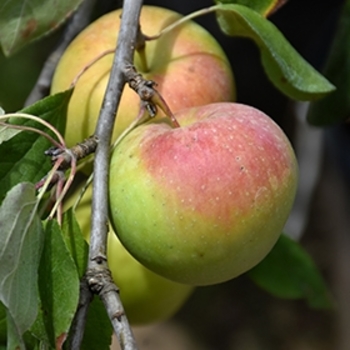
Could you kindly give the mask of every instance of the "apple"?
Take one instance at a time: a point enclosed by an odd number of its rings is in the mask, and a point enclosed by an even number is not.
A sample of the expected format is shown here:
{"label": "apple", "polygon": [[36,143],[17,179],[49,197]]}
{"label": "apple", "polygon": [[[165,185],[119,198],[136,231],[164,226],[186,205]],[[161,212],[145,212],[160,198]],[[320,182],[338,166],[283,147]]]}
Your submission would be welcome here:
{"label": "apple", "polygon": [[[148,67],[143,64],[139,54],[135,54],[134,64],[137,69],[145,78],[156,82],[158,90],[173,112],[184,108],[216,102],[230,101],[234,99],[235,93],[234,81],[230,65],[222,49],[210,33],[193,21],[189,21],[156,40],[146,42],[145,54]],[[99,18],[78,35],[65,52],[58,65],[53,78],[51,93],[54,94],[68,89],[78,73],[100,54],[115,47],[120,23],[121,10],[117,10]],[[113,55],[109,54],[98,61],[83,74],[77,83],[68,107],[68,111],[65,137],[68,147],[72,146],[93,134],[106,88],[112,63]],[[149,6],[143,6],[140,19],[142,33],[151,36],[159,33],[161,29],[181,18],[180,14],[164,8]],[[140,100],[135,92],[126,86],[123,92],[113,136],[114,141],[138,114],[140,106]]]}
{"label": "apple", "polygon": [[[183,305],[194,290],[192,286],[176,283],[160,276],[147,269],[132,257],[124,248],[113,231],[108,234],[107,256],[109,265],[113,278],[120,290],[120,297],[129,321],[132,325],[142,325],[166,320],[175,314]],[[78,207],[75,212],[78,223],[86,240],[89,241],[91,212],[91,187],[89,187]],[[68,208],[73,204],[75,199],[73,196],[64,207]]]}
{"label": "apple", "polygon": [[112,153],[110,167],[110,203],[111,221],[122,243],[135,258],[151,270],[174,281],[195,285],[208,285],[227,281],[245,272],[260,262],[270,251],[280,235],[291,209],[297,185],[297,164],[294,152],[286,136],[277,124],[264,113],[252,107],[234,103],[217,103],[179,111],[176,115],[181,127],[173,128],[166,122],[148,123],[137,127],[122,140]]}

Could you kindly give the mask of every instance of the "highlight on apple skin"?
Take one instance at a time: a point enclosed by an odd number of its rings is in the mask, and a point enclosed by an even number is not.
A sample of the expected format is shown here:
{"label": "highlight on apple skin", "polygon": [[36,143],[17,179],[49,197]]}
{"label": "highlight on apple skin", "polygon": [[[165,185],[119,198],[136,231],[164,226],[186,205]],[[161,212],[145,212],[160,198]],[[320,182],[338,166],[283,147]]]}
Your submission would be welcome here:
{"label": "highlight on apple skin", "polygon": [[111,221],[122,243],[135,258],[154,272],[178,282],[196,285],[208,285],[223,282],[238,276],[258,264],[270,251],[279,237],[290,212],[296,191],[298,170],[294,152],[286,136],[277,124],[262,112],[252,107],[235,103],[217,103],[183,110],[175,114],[182,127],[173,129],[166,122],[150,123],[138,127],[125,137],[114,151],[111,158],[110,179],[110,201]]}
{"label": "highlight on apple skin", "polygon": [[[180,109],[216,102],[233,101],[235,97],[235,85],[230,65],[223,50],[209,32],[193,21],[189,21],[156,40],[146,42],[145,54],[148,67],[144,67],[137,51],[135,54],[134,65],[144,78],[155,81],[158,89],[170,108],[174,112]],[[109,77],[114,55],[110,54],[102,58],[87,70],[83,74],[76,85],[68,107],[65,137],[66,143],[70,147],[92,135],[94,131]],[[120,20],[121,10],[117,10],[99,18],[78,35],[66,50],[59,63],[54,75],[51,90],[51,95],[68,89],[78,73],[100,54],[116,46]],[[168,9],[151,6],[143,6],[140,19],[141,27],[144,34],[150,36],[158,34],[160,30],[179,19],[181,15]],[[139,112],[140,102],[138,95],[127,86],[125,86],[120,104],[114,129],[113,140],[135,119]]]}
{"label": "highlight on apple skin", "polygon": [[[174,282],[156,274],[142,265],[129,254],[122,245],[113,231],[108,232],[107,252],[108,264],[115,282],[118,286],[121,300],[130,324],[135,325],[144,325],[164,321],[170,318],[180,309],[190,296],[194,290],[193,286],[186,285]],[[90,185],[75,212],[78,223],[85,239],[89,242],[91,211],[91,201],[92,191]],[[76,198],[72,197],[65,206],[68,208],[74,204]]]}

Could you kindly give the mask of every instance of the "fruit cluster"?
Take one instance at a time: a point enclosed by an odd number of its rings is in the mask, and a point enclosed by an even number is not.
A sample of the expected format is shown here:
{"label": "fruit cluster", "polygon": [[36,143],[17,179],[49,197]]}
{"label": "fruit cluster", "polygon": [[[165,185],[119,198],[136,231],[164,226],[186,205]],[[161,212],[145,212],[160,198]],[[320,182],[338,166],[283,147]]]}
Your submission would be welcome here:
{"label": "fruit cluster", "polygon": [[[149,322],[169,317],[187,298],[194,286],[224,282],[245,272],[261,261],[272,248],[280,235],[291,208],[297,184],[297,164],[292,147],[281,129],[265,114],[252,107],[232,102],[235,96],[234,80],[229,63],[224,53],[212,36],[197,24],[189,21],[157,39],[146,43],[146,64],[135,53],[135,66],[145,77],[156,82],[158,90],[176,116],[181,128],[171,128],[160,113],[156,120],[137,127],[122,139],[111,156],[110,181],[110,221],[122,244],[112,234],[109,238],[108,258],[113,275],[121,290],[121,296],[128,314],[138,322]],[[73,145],[93,133],[110,71],[112,58],[107,56],[100,60],[84,73],[76,86],[69,106],[66,133],[67,145]],[[53,81],[52,94],[67,89],[78,73],[95,57],[115,45],[121,11],[115,11],[100,18],[79,35],[67,50],[58,67]],[[141,31],[152,36],[181,16],[177,13],[161,8],[144,6],[141,15]],[[125,86],[114,130],[115,140],[137,116],[139,108],[138,96]],[[88,222],[90,218],[89,205],[84,209],[78,209],[77,215],[85,233],[89,232]]]}

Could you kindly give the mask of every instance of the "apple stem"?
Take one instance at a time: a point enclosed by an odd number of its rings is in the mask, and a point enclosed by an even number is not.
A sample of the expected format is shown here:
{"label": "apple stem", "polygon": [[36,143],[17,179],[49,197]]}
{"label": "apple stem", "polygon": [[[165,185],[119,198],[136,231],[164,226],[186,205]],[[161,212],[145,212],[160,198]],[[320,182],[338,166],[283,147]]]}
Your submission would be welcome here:
{"label": "apple stem", "polygon": [[215,11],[217,10],[217,6],[212,6],[210,7],[201,9],[183,17],[180,19],[174,22],[160,31],[158,34],[151,36],[146,36],[145,34],[145,40],[148,41],[155,40],[159,38],[163,35],[173,30],[181,25],[186,22],[193,19]]}
{"label": "apple stem", "polygon": [[138,27],[138,31],[136,41],[135,49],[138,54],[140,59],[140,63],[141,71],[144,73],[149,72],[149,68],[146,53],[146,38],[144,34],[142,33],[140,25]]}
{"label": "apple stem", "polygon": [[141,104],[141,107],[139,112],[137,116],[132,122],[122,133],[117,139],[112,146],[111,150],[114,150],[117,146],[124,138],[127,134],[128,134],[135,128],[139,125],[145,123],[155,116],[154,115],[150,115],[149,111],[148,111],[146,106],[143,104]]}
{"label": "apple stem", "polygon": [[145,46],[141,47],[136,49],[136,50],[139,56],[140,60],[140,67],[142,72],[145,73],[149,72],[149,68],[146,53]]}

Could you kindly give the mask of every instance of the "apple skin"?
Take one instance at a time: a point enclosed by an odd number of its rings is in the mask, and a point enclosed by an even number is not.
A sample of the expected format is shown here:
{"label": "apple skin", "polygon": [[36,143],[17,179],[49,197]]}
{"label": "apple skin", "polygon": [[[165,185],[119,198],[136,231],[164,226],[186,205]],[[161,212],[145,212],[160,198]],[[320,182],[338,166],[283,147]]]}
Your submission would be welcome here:
{"label": "apple skin", "polygon": [[271,250],[281,233],[290,212],[296,191],[298,170],[294,152],[286,136],[276,123],[262,112],[252,107],[234,103],[217,103],[181,111],[175,114],[182,128],[173,129],[166,123],[150,123],[139,126],[123,139],[111,156],[110,181],[110,201],[111,221],[122,243],[137,260],[156,273],[178,282],[196,285],[208,285],[227,281],[247,271],[261,261]]}
{"label": "apple skin", "polygon": [[[131,256],[122,245],[113,231],[110,231],[108,235],[107,254],[108,262],[113,278],[117,285],[120,291],[120,297],[129,321],[133,325],[143,325],[163,321],[170,318],[182,307],[194,290],[193,286],[186,285],[177,283],[164,278],[154,273],[142,265]],[[89,187],[75,212],[78,223],[85,239],[89,242],[91,211],[91,187]],[[64,207],[68,208],[74,204],[75,199],[73,196]]]}
{"label": "apple skin", "polygon": [[[143,74],[144,78],[152,80],[158,84],[156,88],[161,94],[173,112],[181,109],[215,102],[232,101],[235,97],[235,91],[234,80],[230,65],[222,49],[210,33],[194,22],[189,21],[158,39],[146,43],[146,55],[149,68],[147,72],[143,71],[139,55],[136,52],[134,64],[138,71]],[[119,28],[121,11],[117,10],[99,18],[78,35],[65,52],[59,63],[54,75],[51,90],[51,95],[68,89],[80,70],[101,53],[115,47]],[[78,81],[69,104],[68,109],[65,139],[68,146],[72,146],[93,134],[106,88],[112,63],[113,54],[102,58],[87,70]],[[178,13],[163,8],[143,5],[140,20],[143,33],[150,36],[158,34],[160,30],[181,17]],[[119,108],[113,136],[114,141],[139,113],[140,101],[136,93],[127,86],[125,86]],[[165,115],[160,112],[160,116]]]}

